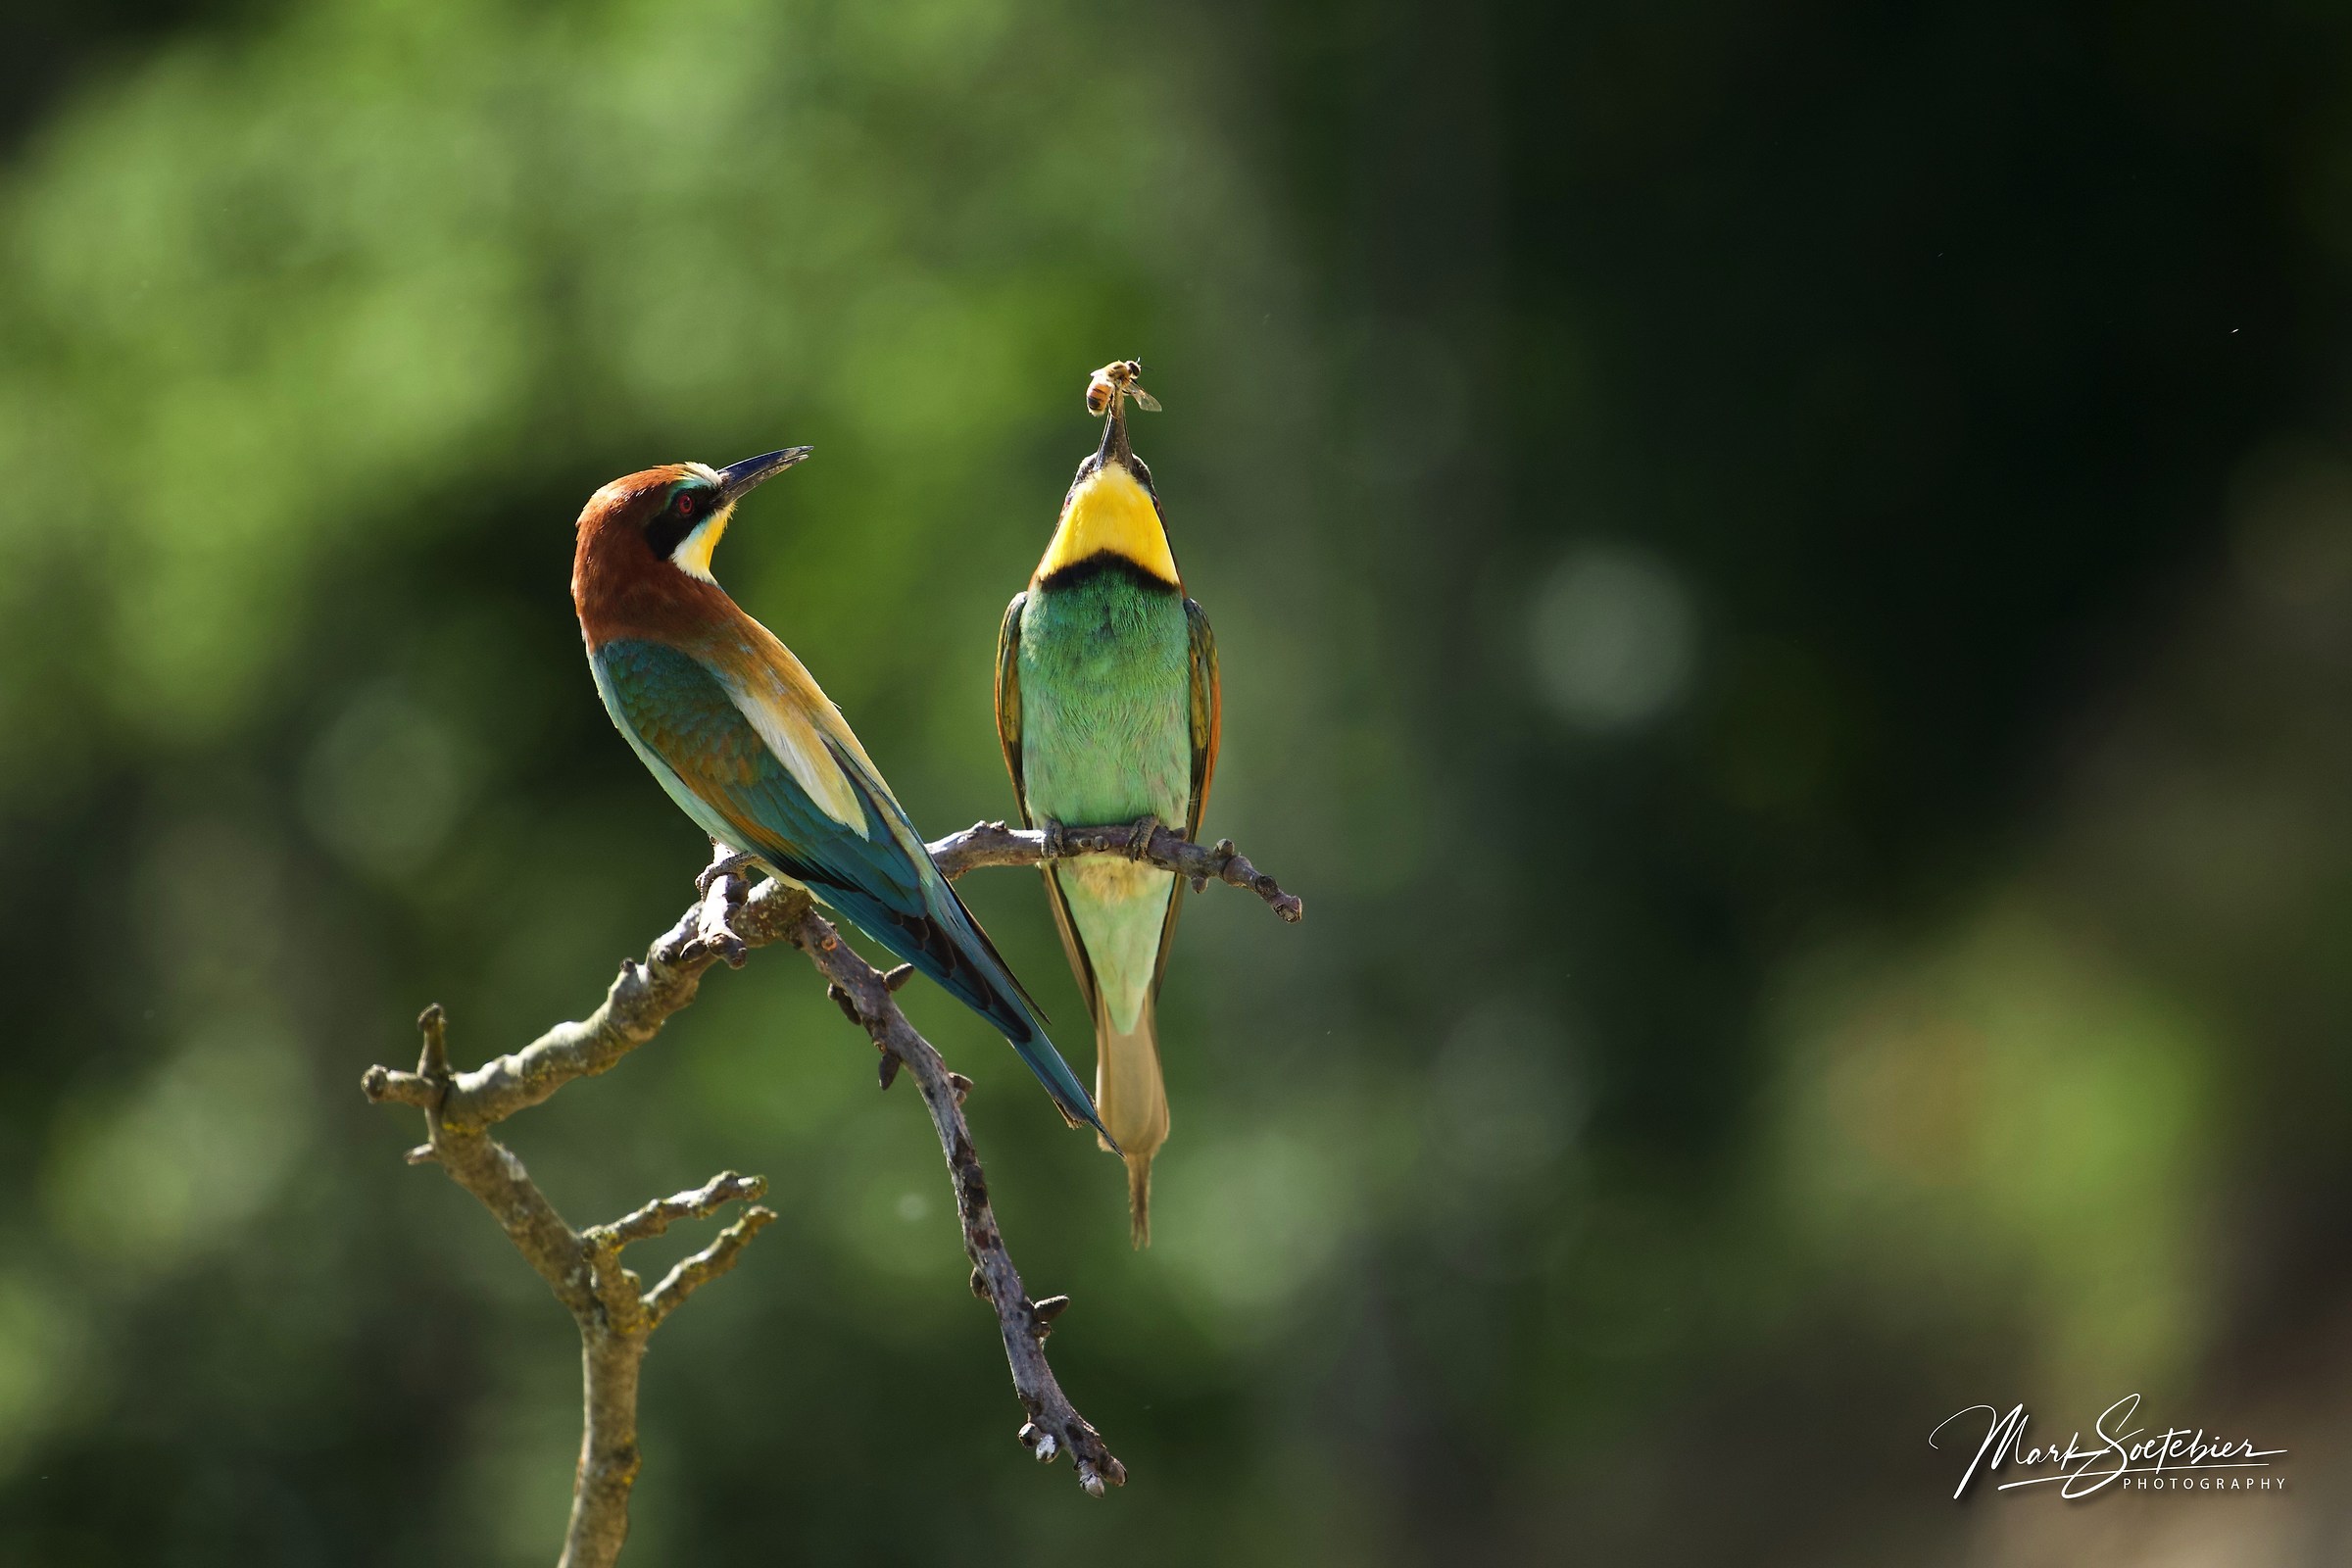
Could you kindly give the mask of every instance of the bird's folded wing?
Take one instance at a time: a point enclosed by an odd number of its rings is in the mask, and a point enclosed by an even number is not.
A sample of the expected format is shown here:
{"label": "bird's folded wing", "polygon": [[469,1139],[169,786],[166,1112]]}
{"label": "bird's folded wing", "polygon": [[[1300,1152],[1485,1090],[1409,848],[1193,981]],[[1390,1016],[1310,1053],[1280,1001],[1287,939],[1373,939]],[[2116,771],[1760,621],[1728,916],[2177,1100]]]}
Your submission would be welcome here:
{"label": "bird's folded wing", "polygon": [[[593,656],[619,713],[640,744],[693,796],[729,827],[735,840],[788,876],[825,888],[854,889],[906,915],[925,910],[921,872],[890,819],[887,790],[857,787],[843,768],[843,755],[822,741],[791,767],[762,731],[778,729],[777,722],[756,723],[745,697],[695,656],[665,644],[628,638],[600,645]],[[830,769],[815,780],[826,797],[847,794],[862,820],[847,822],[819,801],[797,774],[811,768]]]}
{"label": "bird's folded wing", "polygon": [[[1188,621],[1190,679],[1189,714],[1191,780],[1185,826],[1187,838],[1198,843],[1221,740],[1221,685],[1214,635],[1200,604],[1188,598],[1183,602]],[[1155,999],[1168,971],[1172,943],[1185,901],[1180,882],[1165,910],[1152,976],[1152,994]]]}
{"label": "bird's folded wing", "polygon": [[1187,838],[1198,841],[1221,740],[1221,687],[1215,640],[1204,612],[1198,603],[1188,598],[1183,602],[1188,621],[1191,681],[1190,688],[1191,793],[1187,812]]}
{"label": "bird's folded wing", "polygon": [[1013,596],[1002,620],[996,666],[996,710],[998,733],[1024,824],[1032,825],[1026,801],[1023,761],[1023,728],[1018,666],[1023,615],[1028,594],[1024,591]]}
{"label": "bird's folded wing", "polygon": [[[623,639],[597,645],[591,656],[597,677],[624,730],[674,799],[699,822],[801,883],[890,950],[922,970],[1003,1031],[1069,1116],[1098,1125],[1090,1100],[1042,1032],[1043,1016],[928,858],[923,842],[837,715],[783,710],[792,698],[739,679],[667,643]],[[855,827],[821,804],[802,776],[810,773],[823,794],[845,793],[857,805]],[[788,758],[777,753],[777,736],[808,742]]]}

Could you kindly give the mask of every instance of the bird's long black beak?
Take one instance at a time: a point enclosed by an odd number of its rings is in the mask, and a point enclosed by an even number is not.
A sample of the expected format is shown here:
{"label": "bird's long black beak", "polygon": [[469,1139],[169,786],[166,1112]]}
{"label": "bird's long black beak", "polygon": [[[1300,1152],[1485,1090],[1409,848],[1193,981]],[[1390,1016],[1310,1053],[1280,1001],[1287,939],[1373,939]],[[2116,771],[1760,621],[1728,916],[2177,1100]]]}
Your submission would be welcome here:
{"label": "bird's long black beak", "polygon": [[736,463],[718,471],[723,498],[731,504],[765,480],[809,457],[813,449],[804,446],[775,451]]}

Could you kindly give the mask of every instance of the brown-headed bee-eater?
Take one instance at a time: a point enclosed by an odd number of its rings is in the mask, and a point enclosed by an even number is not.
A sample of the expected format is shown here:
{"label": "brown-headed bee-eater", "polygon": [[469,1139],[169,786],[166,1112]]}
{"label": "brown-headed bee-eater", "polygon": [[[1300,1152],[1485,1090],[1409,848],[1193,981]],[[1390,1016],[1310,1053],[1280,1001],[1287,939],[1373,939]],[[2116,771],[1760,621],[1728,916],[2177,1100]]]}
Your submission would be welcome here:
{"label": "brown-headed bee-eater", "polygon": [[[1028,824],[1163,823],[1197,839],[1220,742],[1220,691],[1215,644],[1204,612],[1185,594],[1151,473],[1131,446],[1124,404],[1159,407],[1138,384],[1142,367],[1131,360],[1097,370],[1086,393],[1088,411],[1105,418],[1100,448],[1081,463],[1047,549],[1024,592],[1013,597],[1002,623],[997,664],[997,725],[1020,808]],[[1105,1142],[1122,1153],[1128,1168],[1133,1240],[1149,1243],[1150,1164],[1168,1135],[1169,1117],[1156,1041],[1154,1009],[1182,902],[1176,875],[1136,861],[1096,856],[1044,866],[1049,902],[1095,1025],[1098,1051],[1096,1088]]]}
{"label": "brown-headed bee-eater", "polygon": [[800,884],[1001,1029],[1072,1123],[1103,1128],[1084,1089],[1049,1040],[1030,999],[930,858],[922,840],[841,714],[793,653],[734,603],[710,574],[712,553],[744,493],[809,455],[794,447],[714,470],[700,464],[671,465],[617,478],[593,495],[578,518],[572,591],[597,688],[615,726],[671,799],[710,836],[781,878]]}

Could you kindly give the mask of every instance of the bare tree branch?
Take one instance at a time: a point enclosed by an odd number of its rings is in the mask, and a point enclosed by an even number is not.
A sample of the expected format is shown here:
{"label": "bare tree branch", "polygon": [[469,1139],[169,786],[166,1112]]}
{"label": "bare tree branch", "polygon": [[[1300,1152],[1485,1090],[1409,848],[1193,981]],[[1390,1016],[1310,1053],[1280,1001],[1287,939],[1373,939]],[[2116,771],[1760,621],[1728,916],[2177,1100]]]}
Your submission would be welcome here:
{"label": "bare tree branch", "polygon": [[902,1064],[913,1075],[949,1165],[967,1256],[973,1264],[973,1290],[995,1309],[1016,1393],[1029,1418],[1019,1434],[1041,1461],[1050,1462],[1061,1451],[1071,1453],[1081,1486],[1095,1496],[1125,1481],[1125,1469],[1062,1393],[1041,1347],[1054,1312],[1042,1314],[1027,1297],[991,1209],[985,1178],[960,1107],[971,1081],[950,1071],[934,1047],[911,1026],[897,1005],[888,980],[852,950],[829,921],[811,908],[805,912],[790,938],[827,978],[838,1000],[889,1060]]}
{"label": "bare tree branch", "polygon": [[1211,879],[1255,893],[1288,924],[1303,919],[1303,901],[1284,891],[1237,852],[1231,839],[1205,849],[1148,819],[1137,824],[1073,828],[1051,823],[1044,829],[1011,829],[1003,821],[982,822],[927,846],[932,858],[950,881],[980,867],[1036,865],[1086,855],[1118,855],[1152,864],[1187,878],[1200,893]]}
{"label": "bare tree branch", "polygon": [[[618,1261],[623,1246],[660,1235],[680,1219],[708,1216],[728,1202],[758,1199],[765,1182],[725,1172],[701,1189],[657,1201],[612,1224],[574,1232],[531,1179],[517,1156],[486,1133],[517,1077],[538,1084],[538,1093],[513,1104],[533,1103],[573,1075],[603,1069],[590,1054],[550,1055],[514,1065],[538,1047],[466,1074],[452,1073],[447,1056],[445,1018],[436,1004],[419,1019],[424,1043],[416,1074],[370,1067],[362,1082],[370,1100],[421,1106],[431,1141],[410,1154],[412,1162],[436,1162],[488,1208],[519,1251],[573,1315],[582,1345],[584,1422],[571,1514],[561,1563],[565,1568],[610,1568],[626,1538],[628,1495],[641,1463],[637,1441],[637,1397],[642,1361],[652,1331],[695,1285],[725,1270],[748,1238],[776,1216],[765,1207],[750,1206],[711,1248],[685,1263],[653,1293],[641,1293],[639,1278]],[[608,1026],[592,1021],[564,1039],[569,1047],[597,1038]],[[606,1018],[636,966],[627,966],[597,1018]],[[702,1266],[690,1280],[680,1279],[698,1260]],[[689,998],[694,977],[682,980]]]}
{"label": "bare tree branch", "polygon": [[[1061,1392],[1041,1346],[1069,1298],[1028,1298],[997,1225],[960,1103],[971,1087],[906,1019],[892,996],[913,972],[906,965],[879,973],[851,949],[803,888],[770,880],[750,888],[743,858],[721,852],[698,880],[698,902],[652,945],[643,962],[625,958],[602,1004],[584,1020],[560,1024],[524,1048],[462,1073],[450,1067],[442,1009],[429,1006],[419,1020],[424,1042],[415,1073],[372,1065],[362,1078],[368,1099],[424,1110],[429,1142],[408,1152],[410,1163],[437,1163],[483,1204],[574,1318],[582,1341],[585,1426],[562,1568],[610,1568],[626,1538],[628,1495],[640,1466],[635,1411],[643,1358],[651,1333],[697,1289],[732,1268],[745,1246],[775,1214],[751,1205],[708,1247],[681,1261],[650,1292],[618,1258],[623,1248],[765,1193],[763,1179],[728,1173],[582,1233],[571,1228],[489,1129],[575,1079],[608,1071],[693,1001],[704,973],[719,961],[740,967],[751,949],[786,940],[803,951],[828,982],[828,993],[879,1049],[885,1090],[903,1065],[913,1074],[949,1165],[975,1293],[996,1310],[1016,1393],[1028,1418],[1018,1437],[1045,1463],[1068,1451],[1083,1489],[1098,1497],[1126,1471]],[[985,822],[930,848],[949,877],[984,865],[1030,865],[1082,854],[1124,854],[1191,878],[1197,892],[1211,878],[1255,892],[1288,922],[1302,918],[1302,905],[1237,854],[1229,840],[1208,851],[1149,824],[1023,832]]]}
{"label": "bare tree branch", "polygon": [[[644,963],[625,958],[601,1006],[586,1019],[557,1025],[527,1047],[466,1072],[450,1075],[438,1090],[428,1084],[429,1063],[421,1063],[416,1075],[372,1067],[363,1087],[370,1099],[437,1108],[446,1127],[479,1132],[542,1101],[572,1078],[603,1073],[655,1035],[668,1018],[694,1000],[702,974],[721,960],[741,964],[743,941],[776,941],[782,929],[760,938],[758,925],[739,936],[720,927],[723,937],[706,936],[707,900],[701,901],[652,945]],[[784,889],[785,902],[808,902],[805,891]]]}
{"label": "bare tree branch", "polygon": [[763,1207],[753,1207],[726,1229],[708,1247],[677,1263],[655,1289],[644,1297],[645,1306],[656,1326],[701,1286],[732,1269],[744,1246],[774,1215]]}
{"label": "bare tree branch", "polygon": [[662,1236],[679,1219],[708,1217],[733,1200],[753,1200],[764,1195],[764,1179],[740,1176],[730,1171],[720,1175],[701,1189],[684,1192],[651,1202],[614,1223],[591,1228],[582,1238],[591,1246],[608,1244],[615,1248]]}

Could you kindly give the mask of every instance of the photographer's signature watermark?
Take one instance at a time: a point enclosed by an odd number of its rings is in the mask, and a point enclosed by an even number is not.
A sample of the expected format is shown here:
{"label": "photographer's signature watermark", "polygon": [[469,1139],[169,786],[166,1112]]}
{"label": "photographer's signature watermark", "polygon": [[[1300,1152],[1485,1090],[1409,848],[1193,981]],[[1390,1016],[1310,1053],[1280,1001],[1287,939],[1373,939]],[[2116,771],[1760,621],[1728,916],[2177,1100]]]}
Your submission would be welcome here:
{"label": "photographer's signature watermark", "polygon": [[1959,1423],[1958,1437],[1969,1432],[1968,1418],[1982,1414],[1986,1426],[1952,1496],[1957,1500],[1982,1477],[1992,1477],[2008,1466],[2016,1478],[1990,1482],[2000,1492],[2054,1485],[2064,1499],[2084,1498],[2106,1491],[2284,1492],[2287,1480],[2274,1466],[2287,1454],[2284,1448],[2262,1448],[2253,1440],[2210,1435],[2202,1429],[2167,1428],[2154,1432],[2135,1422],[2141,1396],[2135,1394],[2116,1401],[2095,1420],[2089,1444],[2076,1431],[2061,1444],[2030,1442],[2028,1412],[2021,1402],[2003,1413],[1991,1404],[1971,1405],[1946,1418],[1930,1434],[1930,1446],[1941,1448],[1947,1430]]}

